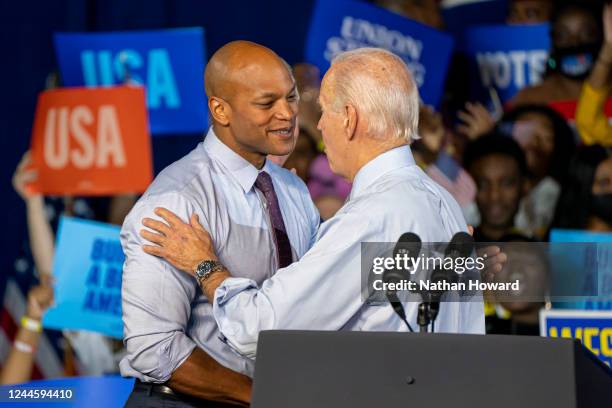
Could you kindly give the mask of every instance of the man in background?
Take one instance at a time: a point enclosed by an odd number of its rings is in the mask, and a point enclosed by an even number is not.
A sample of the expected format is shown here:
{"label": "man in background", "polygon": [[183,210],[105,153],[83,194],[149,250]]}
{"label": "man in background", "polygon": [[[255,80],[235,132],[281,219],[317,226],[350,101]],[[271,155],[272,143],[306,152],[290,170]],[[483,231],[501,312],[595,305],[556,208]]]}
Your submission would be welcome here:
{"label": "man in background", "polygon": [[480,216],[480,223],[474,232],[474,239],[478,242],[497,242],[509,240],[511,235],[520,236],[520,231],[515,228],[514,220],[519,208],[521,200],[528,190],[526,160],[520,147],[512,138],[493,132],[469,144],[466,149],[464,156],[464,165],[477,185],[476,202]]}

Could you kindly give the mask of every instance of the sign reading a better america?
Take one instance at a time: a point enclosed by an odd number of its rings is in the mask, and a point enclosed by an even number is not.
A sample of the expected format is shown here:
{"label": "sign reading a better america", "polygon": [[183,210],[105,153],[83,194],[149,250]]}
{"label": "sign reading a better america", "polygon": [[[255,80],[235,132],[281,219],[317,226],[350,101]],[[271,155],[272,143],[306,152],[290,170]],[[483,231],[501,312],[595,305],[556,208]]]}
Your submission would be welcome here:
{"label": "sign reading a better america", "polygon": [[47,311],[43,320],[44,327],[58,329],[95,331],[116,338],[122,338],[123,328],[121,309],[122,266],[125,259],[119,239],[120,228],[117,226],[75,218],[61,217],[59,227],[53,268],[55,296],[54,306]]}
{"label": "sign reading a better america", "polygon": [[126,82],[142,84],[146,89],[146,99],[149,112],[151,134],[201,133],[207,128],[207,111],[203,78],[205,59],[204,34],[201,28],[144,31],[99,33],[55,33],[55,44],[57,57],[64,86],[82,86],[93,87],[119,85]]}
{"label": "sign reading a better america", "polygon": [[409,68],[419,88],[420,96],[427,104],[438,105],[441,96],[453,46],[453,39],[444,33],[375,6],[359,2],[347,0],[328,1],[320,0],[315,9],[311,24],[306,51],[307,61],[316,65],[323,73],[329,68],[331,60],[339,53],[362,47],[375,47],[387,49],[402,58]]}

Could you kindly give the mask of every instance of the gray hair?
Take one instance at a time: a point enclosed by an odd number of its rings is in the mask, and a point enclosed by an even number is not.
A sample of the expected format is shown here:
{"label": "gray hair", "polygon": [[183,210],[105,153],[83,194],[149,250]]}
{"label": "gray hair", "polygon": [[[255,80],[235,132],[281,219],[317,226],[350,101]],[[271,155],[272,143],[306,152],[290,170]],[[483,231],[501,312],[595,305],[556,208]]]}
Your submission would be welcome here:
{"label": "gray hair", "polygon": [[331,85],[334,90],[335,99],[332,103],[332,109],[338,111],[348,104],[353,105],[358,112],[367,115],[368,133],[375,138],[381,138],[386,134],[392,134],[398,139],[404,139],[409,143],[418,138],[419,96],[416,84],[412,77],[406,64],[396,55],[386,50],[378,48],[360,48],[339,54],[333,59],[332,64],[333,71]]}

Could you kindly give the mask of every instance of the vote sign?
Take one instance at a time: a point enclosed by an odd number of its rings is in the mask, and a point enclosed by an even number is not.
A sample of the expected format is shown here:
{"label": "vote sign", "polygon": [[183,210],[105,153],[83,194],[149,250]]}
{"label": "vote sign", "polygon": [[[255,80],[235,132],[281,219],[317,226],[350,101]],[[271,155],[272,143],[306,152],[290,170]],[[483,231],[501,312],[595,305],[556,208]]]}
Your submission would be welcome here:
{"label": "vote sign", "polygon": [[539,25],[502,25],[473,27],[466,30],[463,41],[463,47],[471,62],[471,83],[476,85],[472,91],[476,98],[486,101],[488,95],[487,88],[495,89],[503,102],[509,101],[520,89],[540,83],[545,70],[550,44],[548,23]]}

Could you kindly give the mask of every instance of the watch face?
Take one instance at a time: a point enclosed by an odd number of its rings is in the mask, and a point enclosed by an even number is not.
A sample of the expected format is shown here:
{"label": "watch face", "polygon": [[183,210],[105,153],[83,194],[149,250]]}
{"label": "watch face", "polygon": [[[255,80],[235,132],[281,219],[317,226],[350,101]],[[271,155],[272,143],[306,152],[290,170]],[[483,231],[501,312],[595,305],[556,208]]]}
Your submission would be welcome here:
{"label": "watch face", "polygon": [[207,260],[202,262],[197,266],[196,271],[196,275],[198,278],[202,278],[209,274],[215,266],[218,263],[215,261]]}

